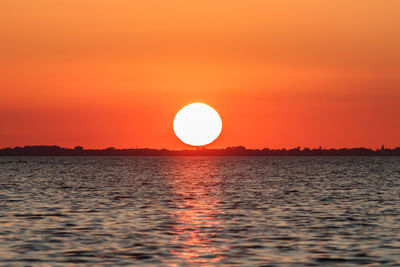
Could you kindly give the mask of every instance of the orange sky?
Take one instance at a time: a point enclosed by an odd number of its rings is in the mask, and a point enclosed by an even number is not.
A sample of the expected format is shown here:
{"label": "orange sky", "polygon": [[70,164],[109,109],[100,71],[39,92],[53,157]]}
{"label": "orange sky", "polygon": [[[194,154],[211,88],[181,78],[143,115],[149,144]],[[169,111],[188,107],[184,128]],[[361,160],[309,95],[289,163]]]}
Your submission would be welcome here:
{"label": "orange sky", "polygon": [[284,1],[249,0],[243,1],[123,0],[98,0],[94,1],[68,0],[2,0],[0,6],[0,147],[45,144],[71,147],[78,145],[90,148],[116,147],[120,148],[143,147],[179,149],[188,147],[176,138],[171,127],[174,115],[182,107],[192,102],[204,102],[214,107],[221,115],[223,122],[223,134],[210,147],[241,145],[252,148],[311,147],[354,147],[363,146],[375,148],[383,144],[388,147],[400,147],[400,0]]}

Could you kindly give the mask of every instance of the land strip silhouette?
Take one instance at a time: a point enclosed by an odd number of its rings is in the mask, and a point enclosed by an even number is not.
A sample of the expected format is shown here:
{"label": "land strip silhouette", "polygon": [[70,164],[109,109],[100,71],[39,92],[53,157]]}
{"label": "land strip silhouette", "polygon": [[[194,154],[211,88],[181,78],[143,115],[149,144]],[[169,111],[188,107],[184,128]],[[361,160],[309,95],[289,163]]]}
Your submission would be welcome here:
{"label": "land strip silhouette", "polygon": [[389,149],[382,147],[375,150],[368,148],[346,148],[334,149],[312,148],[314,149],[297,147],[290,149],[271,149],[267,148],[261,149],[247,149],[243,146],[228,147],[221,149],[212,149],[204,148],[180,150],[156,149],[147,148],[129,149],[118,149],[111,147],[104,149],[84,149],[81,145],[74,148],[65,148],[58,146],[37,145],[39,146],[29,146],[9,148],[0,149],[0,156],[78,156],[76,157],[95,156],[244,156],[248,157],[253,156],[400,156],[400,147]]}

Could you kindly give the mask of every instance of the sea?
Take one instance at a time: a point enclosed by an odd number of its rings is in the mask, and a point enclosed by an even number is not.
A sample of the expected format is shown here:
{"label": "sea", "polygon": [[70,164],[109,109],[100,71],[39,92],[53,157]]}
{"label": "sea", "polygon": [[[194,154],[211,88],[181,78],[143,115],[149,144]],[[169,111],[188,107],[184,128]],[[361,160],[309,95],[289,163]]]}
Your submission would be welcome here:
{"label": "sea", "polygon": [[0,266],[300,266],[360,266],[400,266],[400,157],[1,157],[0,162]]}

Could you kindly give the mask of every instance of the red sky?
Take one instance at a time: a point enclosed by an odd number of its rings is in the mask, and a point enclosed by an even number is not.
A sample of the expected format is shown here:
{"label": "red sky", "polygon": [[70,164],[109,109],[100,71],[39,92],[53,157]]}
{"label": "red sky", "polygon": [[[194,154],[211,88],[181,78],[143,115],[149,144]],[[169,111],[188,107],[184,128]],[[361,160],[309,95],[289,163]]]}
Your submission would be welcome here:
{"label": "red sky", "polygon": [[378,147],[383,144],[388,147],[400,146],[400,30],[400,1],[360,1],[356,0],[336,1],[270,1],[258,0],[236,1],[203,1],[153,0],[143,1],[113,0],[82,1],[74,0],[2,0],[0,6],[0,147],[46,144],[70,147],[80,145],[90,148],[116,147],[120,148],[143,147],[179,149],[187,147],[175,137],[172,128],[173,115],[182,107],[192,102],[204,102],[215,108],[221,115],[223,122],[223,134],[209,147],[221,147],[241,145],[252,148],[311,147]]}

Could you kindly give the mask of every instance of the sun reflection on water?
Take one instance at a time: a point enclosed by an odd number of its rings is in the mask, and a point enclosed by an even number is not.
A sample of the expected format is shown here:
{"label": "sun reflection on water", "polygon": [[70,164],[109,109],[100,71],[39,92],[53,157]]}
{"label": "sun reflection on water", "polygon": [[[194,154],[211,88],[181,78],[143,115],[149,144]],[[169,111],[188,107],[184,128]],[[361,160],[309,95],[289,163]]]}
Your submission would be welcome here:
{"label": "sun reflection on water", "polygon": [[169,183],[175,199],[175,208],[170,209],[172,217],[175,223],[170,234],[174,235],[171,246],[174,248],[169,251],[173,256],[181,260],[184,265],[196,265],[211,266],[225,258],[219,241],[218,234],[221,230],[223,210],[219,208],[221,202],[220,195],[220,177],[218,177],[215,167],[212,163],[206,164],[202,163],[200,167],[193,163],[189,169],[182,166],[178,166],[169,173]]}

